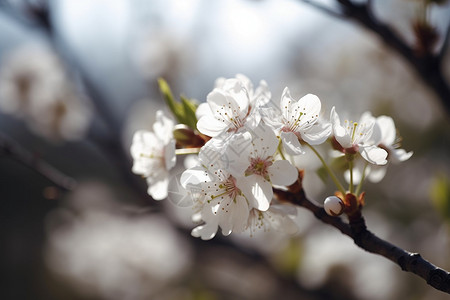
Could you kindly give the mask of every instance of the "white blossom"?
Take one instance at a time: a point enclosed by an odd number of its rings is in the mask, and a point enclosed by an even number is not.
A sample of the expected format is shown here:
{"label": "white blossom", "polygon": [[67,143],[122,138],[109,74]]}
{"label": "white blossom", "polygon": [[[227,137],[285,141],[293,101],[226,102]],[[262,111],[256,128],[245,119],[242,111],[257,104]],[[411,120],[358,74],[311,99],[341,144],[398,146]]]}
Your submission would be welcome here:
{"label": "white blossom", "polygon": [[245,126],[253,128],[259,124],[261,117],[257,111],[260,106],[267,103],[270,99],[270,93],[265,82],[261,82],[259,87],[254,92],[252,84],[248,78],[242,75],[237,75],[236,78],[226,79],[219,79],[213,91],[208,94],[206,103],[200,105],[197,111],[198,122],[197,127],[200,132],[211,137],[216,137],[222,133],[231,132],[236,132]]}
{"label": "white blossom", "polygon": [[279,232],[282,232],[289,235],[295,234],[298,230],[298,225],[292,220],[297,214],[297,210],[293,206],[287,205],[271,205],[269,209],[265,211],[261,211],[256,209],[255,208],[251,210],[249,215],[248,224],[251,234],[259,230],[269,231],[273,229]]}
{"label": "white blossom", "polygon": [[359,122],[355,122],[347,120],[346,119],[342,125],[339,116],[336,112],[334,106],[331,111],[331,115],[330,117],[332,124],[334,137],[343,149],[344,153],[354,154],[359,152],[365,160],[372,164],[379,165],[383,165],[387,163],[386,156],[387,158],[387,152],[373,143],[372,134],[375,123],[375,118],[369,113],[364,113],[360,118]]}
{"label": "white blossom", "polygon": [[[413,155],[413,151],[407,153],[404,149],[400,149],[400,139],[397,135],[397,131],[393,119],[388,116],[380,116],[376,118],[372,139],[376,145],[386,150],[388,154],[387,158],[388,162],[396,164],[407,160]],[[387,165],[385,166],[368,166],[366,169],[366,176],[369,181],[376,183],[381,181],[385,176],[387,169]],[[358,172],[362,174],[363,167],[361,165]]]}
{"label": "white blossom", "polygon": [[296,101],[291,97],[289,89],[286,87],[283,92],[280,103],[280,112],[273,109],[266,110],[265,122],[275,129],[276,133],[280,135],[286,153],[293,155],[303,154],[304,152],[300,143],[300,139],[311,145],[317,145],[322,143],[331,135],[331,124],[318,122],[321,109],[321,101],[316,95],[308,94]]}
{"label": "white blossom", "polygon": [[173,121],[166,117],[162,111],[157,111],[157,120],[153,126],[153,132],[142,130],[137,131],[134,135],[130,151],[134,161],[132,169],[133,173],[144,176],[149,186],[148,193],[156,200],[161,200],[167,197],[168,194],[167,189],[169,181],[169,170],[174,167],[176,162],[175,149],[175,141],[172,135],[173,126]]}
{"label": "white blossom", "polygon": [[273,192],[272,185],[288,186],[295,182],[298,176],[298,171],[288,160],[277,160],[275,156],[278,148],[279,141],[271,129],[267,125],[260,124],[252,133],[248,132],[242,133],[240,138],[233,139],[228,147],[227,155],[230,161],[230,172],[236,177],[240,178],[238,185],[243,192],[247,197],[252,206],[262,211],[266,211],[268,209],[273,196]]}

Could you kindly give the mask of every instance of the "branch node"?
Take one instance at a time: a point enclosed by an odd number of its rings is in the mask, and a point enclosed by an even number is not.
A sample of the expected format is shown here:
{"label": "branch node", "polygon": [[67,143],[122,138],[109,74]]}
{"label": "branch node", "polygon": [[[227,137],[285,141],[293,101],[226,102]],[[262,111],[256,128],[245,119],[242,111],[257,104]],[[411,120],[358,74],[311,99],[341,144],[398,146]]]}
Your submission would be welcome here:
{"label": "branch node", "polygon": [[448,287],[450,283],[450,273],[448,273],[441,269],[437,268],[431,271],[430,270],[429,279],[427,282],[428,284],[436,288],[441,290],[445,287],[447,286]]}

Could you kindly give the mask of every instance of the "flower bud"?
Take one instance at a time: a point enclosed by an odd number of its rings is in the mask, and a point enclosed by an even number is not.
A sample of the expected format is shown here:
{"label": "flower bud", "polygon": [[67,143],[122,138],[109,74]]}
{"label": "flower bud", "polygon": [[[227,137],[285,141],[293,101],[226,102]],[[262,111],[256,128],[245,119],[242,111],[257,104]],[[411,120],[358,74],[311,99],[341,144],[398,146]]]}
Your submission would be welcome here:
{"label": "flower bud", "polygon": [[331,216],[338,216],[342,214],[344,209],[344,205],[343,201],[339,198],[335,196],[330,196],[325,199],[324,204],[324,208],[327,214]]}

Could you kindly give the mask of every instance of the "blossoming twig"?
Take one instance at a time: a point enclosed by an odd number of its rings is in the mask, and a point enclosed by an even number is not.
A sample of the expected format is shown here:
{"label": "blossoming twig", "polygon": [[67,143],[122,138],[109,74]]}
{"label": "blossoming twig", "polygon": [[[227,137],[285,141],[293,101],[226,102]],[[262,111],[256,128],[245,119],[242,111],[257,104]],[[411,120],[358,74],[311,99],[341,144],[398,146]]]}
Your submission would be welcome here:
{"label": "blossoming twig", "polygon": [[336,228],[344,234],[353,239],[356,245],[368,252],[381,255],[399,265],[403,271],[409,272],[417,275],[421,277],[431,286],[437,289],[450,294],[450,273],[447,271],[434,265],[423,258],[417,253],[412,253],[390,243],[378,237],[373,233],[367,229],[364,218],[359,210],[354,214],[349,217],[349,223],[344,223],[341,218],[332,217],[326,214],[325,210],[308,199],[302,187],[301,181],[303,172],[299,172],[299,178],[294,184],[290,186],[288,191],[274,189],[274,193],[280,201],[288,202],[305,208],[311,211],[317,219]]}

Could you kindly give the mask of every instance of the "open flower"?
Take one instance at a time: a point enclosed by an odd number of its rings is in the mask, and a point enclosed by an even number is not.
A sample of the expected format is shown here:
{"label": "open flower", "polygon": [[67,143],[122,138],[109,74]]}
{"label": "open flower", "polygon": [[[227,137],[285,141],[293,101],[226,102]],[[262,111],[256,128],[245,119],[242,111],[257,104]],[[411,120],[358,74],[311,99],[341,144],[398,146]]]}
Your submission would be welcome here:
{"label": "open flower", "polygon": [[403,149],[399,149],[400,145],[400,140],[397,135],[397,131],[394,122],[392,118],[388,116],[380,116],[376,118],[376,123],[374,129],[374,133],[372,138],[378,146],[384,149],[389,153],[387,158],[390,162],[397,163],[408,160],[413,154],[413,152],[407,152]]}
{"label": "open flower", "polygon": [[321,101],[316,95],[308,94],[296,101],[292,98],[288,88],[286,87],[283,92],[280,104],[280,112],[276,111],[272,109],[268,111],[264,119],[265,122],[275,129],[276,133],[280,135],[284,148],[288,154],[293,155],[304,154],[299,140],[302,140],[311,145],[317,145],[322,143],[331,135],[331,124],[327,123],[319,123],[319,114],[321,110]]}
{"label": "open flower", "polygon": [[375,123],[375,119],[369,112],[362,115],[359,122],[355,122],[347,120],[341,125],[340,119],[333,106],[330,118],[331,119],[334,137],[341,151],[348,154],[355,154],[359,152],[364,159],[370,163],[376,165],[383,165],[387,163],[386,156],[387,158],[387,152],[383,149],[377,146],[372,139],[372,134]]}
{"label": "open flower", "polygon": [[[392,118],[388,116],[380,116],[376,118],[376,122],[372,138],[375,144],[382,148],[386,150],[388,154],[387,159],[389,163],[391,162],[395,164],[408,160],[413,154],[413,152],[407,152],[403,149],[399,149],[400,145],[400,139],[397,135],[397,131],[394,122]],[[377,183],[383,179],[387,171],[387,167],[381,166],[372,166],[366,169],[366,175],[368,179],[372,182]]]}
{"label": "open flower", "polygon": [[208,94],[206,103],[200,105],[196,113],[198,118],[197,128],[202,133],[211,137],[215,137],[222,133],[229,132],[236,132],[241,128],[248,125],[252,128],[257,126],[261,118],[257,111],[260,106],[268,102],[270,97],[266,82],[262,81],[259,87],[254,91],[251,83],[249,79],[242,75],[237,75],[236,78],[226,79],[221,78],[216,82],[216,86],[213,91]]}
{"label": "open flower", "polygon": [[297,215],[297,211],[295,207],[290,205],[271,205],[267,211],[261,211],[253,208],[250,212],[248,222],[248,226],[251,233],[255,232],[259,230],[269,231],[273,229],[277,231],[282,232],[288,234],[294,234],[298,231],[298,227],[296,223],[292,219]]}
{"label": "open flower", "polygon": [[[245,230],[247,226],[249,211],[250,207],[246,198],[237,184],[239,180],[226,170],[227,161],[215,159],[220,155],[222,149],[220,141],[216,139],[212,139],[205,145],[200,153],[199,158],[202,166],[197,166],[189,169],[184,172],[181,177],[181,185],[188,191],[194,203],[195,212],[199,214],[199,219],[205,222],[192,230],[192,235],[204,239],[210,239],[214,237],[219,227],[221,228],[224,235],[228,235],[232,232],[241,232]],[[220,153],[218,155],[212,154],[214,152]]]}
{"label": "open flower", "polygon": [[157,120],[153,126],[153,132],[143,130],[137,131],[134,135],[130,151],[134,161],[132,169],[133,173],[144,176],[149,186],[148,193],[156,200],[161,200],[167,197],[167,189],[169,181],[169,170],[174,167],[176,162],[175,149],[175,141],[172,136],[173,125],[173,121],[166,117],[162,111],[157,111]]}
{"label": "open flower", "polygon": [[292,184],[297,179],[298,171],[288,160],[276,160],[275,156],[279,142],[272,130],[266,125],[260,124],[252,133],[248,132],[240,134],[240,138],[231,140],[226,152],[230,162],[230,173],[239,178],[238,185],[246,196],[252,206],[262,211],[266,211],[268,209],[273,196],[273,192],[272,185],[277,185],[286,186]]}

